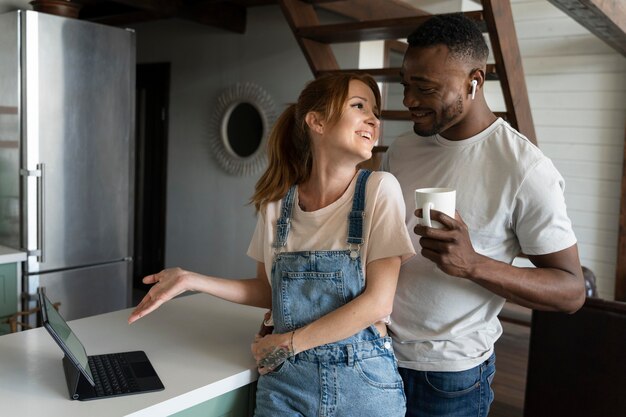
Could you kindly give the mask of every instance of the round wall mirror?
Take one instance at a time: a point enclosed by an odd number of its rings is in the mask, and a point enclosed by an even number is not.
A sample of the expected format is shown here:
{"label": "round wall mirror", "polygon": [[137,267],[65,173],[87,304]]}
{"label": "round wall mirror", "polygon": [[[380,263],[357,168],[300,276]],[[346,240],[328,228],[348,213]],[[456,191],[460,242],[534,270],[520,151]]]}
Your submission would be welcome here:
{"label": "round wall mirror", "polygon": [[261,115],[255,106],[246,102],[242,102],[233,104],[232,109],[224,118],[223,122],[225,130],[222,133],[227,141],[227,144],[234,153],[240,157],[248,157],[253,154],[259,147],[263,138],[263,121]]}
{"label": "round wall mirror", "polygon": [[210,143],[211,151],[222,168],[233,175],[250,175],[256,173],[266,165],[266,148],[267,138],[275,119],[275,105],[269,94],[260,87],[251,83],[235,84],[235,85],[227,89],[218,96],[210,121]]}

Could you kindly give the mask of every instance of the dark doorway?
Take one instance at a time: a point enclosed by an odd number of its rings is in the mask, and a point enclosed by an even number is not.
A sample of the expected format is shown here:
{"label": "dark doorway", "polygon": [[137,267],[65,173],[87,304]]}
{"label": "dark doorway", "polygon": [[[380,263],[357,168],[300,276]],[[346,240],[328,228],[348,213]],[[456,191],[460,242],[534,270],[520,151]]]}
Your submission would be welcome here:
{"label": "dark doorway", "polygon": [[166,203],[167,151],[167,138],[170,68],[170,63],[137,64],[136,83],[136,135],[135,234],[134,252],[133,291],[135,302],[142,297],[149,287],[141,282],[143,277],[160,271],[164,268]]}

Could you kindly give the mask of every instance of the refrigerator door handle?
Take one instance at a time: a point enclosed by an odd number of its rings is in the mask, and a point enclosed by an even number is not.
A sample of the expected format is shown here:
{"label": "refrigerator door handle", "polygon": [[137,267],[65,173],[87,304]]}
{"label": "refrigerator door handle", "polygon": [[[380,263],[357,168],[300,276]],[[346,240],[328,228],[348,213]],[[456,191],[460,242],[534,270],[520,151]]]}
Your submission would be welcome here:
{"label": "refrigerator door handle", "polygon": [[29,177],[36,177],[37,207],[37,249],[28,251],[28,256],[37,256],[37,262],[41,263],[45,262],[44,253],[44,199],[45,195],[44,191],[45,163],[40,163],[36,165],[37,170],[27,170],[25,169],[21,170],[21,175]]}
{"label": "refrigerator door handle", "polygon": [[38,196],[37,211],[38,209],[37,218],[38,228],[37,232],[38,248],[39,253],[37,258],[39,263],[45,263],[44,250],[44,217],[45,209],[44,205],[45,199],[45,167],[44,163],[37,164],[37,170],[41,173],[37,178],[37,192]]}

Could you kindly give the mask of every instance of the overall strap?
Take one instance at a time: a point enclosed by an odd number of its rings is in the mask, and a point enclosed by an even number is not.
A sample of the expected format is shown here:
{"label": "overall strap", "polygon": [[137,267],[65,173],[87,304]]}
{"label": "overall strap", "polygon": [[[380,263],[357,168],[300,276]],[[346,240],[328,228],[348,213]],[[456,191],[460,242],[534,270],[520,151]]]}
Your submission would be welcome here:
{"label": "overall strap", "polygon": [[275,248],[280,248],[286,245],[288,233],[289,233],[291,217],[292,211],[296,188],[296,185],[292,185],[283,199],[281,206],[281,213],[276,226],[276,236],[272,246]]}
{"label": "overall strap", "polygon": [[353,202],[352,209],[349,215],[349,227],[347,240],[348,244],[355,244],[360,245],[364,242],[363,235],[363,219],[365,215],[365,194],[367,181],[372,172],[368,170],[360,170],[357,181],[353,198]]}

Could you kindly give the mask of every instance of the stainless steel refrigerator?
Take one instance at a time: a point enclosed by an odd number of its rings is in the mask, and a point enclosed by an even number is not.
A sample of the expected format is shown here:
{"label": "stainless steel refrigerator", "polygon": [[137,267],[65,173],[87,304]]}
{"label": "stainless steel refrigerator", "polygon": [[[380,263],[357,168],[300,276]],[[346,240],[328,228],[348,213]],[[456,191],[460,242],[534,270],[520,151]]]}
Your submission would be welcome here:
{"label": "stainless steel refrigerator", "polygon": [[24,249],[28,254],[22,273],[23,308],[32,307],[37,286],[45,286],[49,299],[61,302],[60,312],[68,320],[128,307],[131,301],[134,198],[133,194],[134,176],[135,34],[129,30],[30,11],[17,11],[0,15],[0,244]]}

